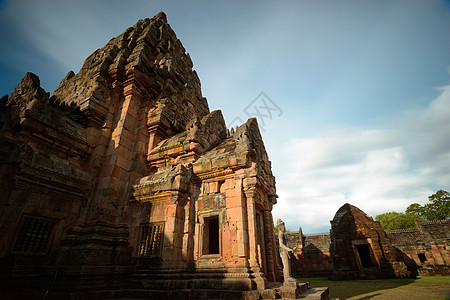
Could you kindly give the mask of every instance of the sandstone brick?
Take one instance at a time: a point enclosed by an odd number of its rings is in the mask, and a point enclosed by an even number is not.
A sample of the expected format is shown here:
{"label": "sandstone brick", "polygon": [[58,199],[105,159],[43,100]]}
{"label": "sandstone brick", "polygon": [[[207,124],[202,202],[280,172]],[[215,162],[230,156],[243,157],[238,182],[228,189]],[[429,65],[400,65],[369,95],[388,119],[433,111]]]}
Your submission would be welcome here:
{"label": "sandstone brick", "polygon": [[243,219],[243,215],[242,208],[240,207],[234,207],[230,208],[227,208],[227,216],[228,222],[235,222],[242,221]]}

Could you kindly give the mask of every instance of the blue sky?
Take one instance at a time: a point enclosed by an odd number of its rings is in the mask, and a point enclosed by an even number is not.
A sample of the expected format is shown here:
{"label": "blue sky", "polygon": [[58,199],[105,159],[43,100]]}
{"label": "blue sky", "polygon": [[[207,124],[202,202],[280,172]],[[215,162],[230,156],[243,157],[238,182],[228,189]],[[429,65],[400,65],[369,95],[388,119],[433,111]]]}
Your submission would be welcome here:
{"label": "blue sky", "polygon": [[[274,218],[282,218],[292,231],[301,226],[305,233],[329,231],[329,221],[340,206],[347,202],[357,206],[371,216],[388,211],[402,211],[412,202],[427,203],[427,197],[439,189],[450,190],[450,38],[450,1],[169,1],[122,1],[110,0],[82,1],[19,0],[0,2],[0,94],[9,94],[28,70],[39,76],[43,87],[50,93],[69,70],[78,71],[86,57],[142,18],[152,17],[162,8],[168,16],[168,21],[190,54],[211,110],[221,109],[228,124],[237,118],[244,120],[256,110],[246,109],[248,105],[260,107],[262,133],[277,181],[278,203],[274,208]],[[262,91],[278,109],[270,116],[258,96]]]}

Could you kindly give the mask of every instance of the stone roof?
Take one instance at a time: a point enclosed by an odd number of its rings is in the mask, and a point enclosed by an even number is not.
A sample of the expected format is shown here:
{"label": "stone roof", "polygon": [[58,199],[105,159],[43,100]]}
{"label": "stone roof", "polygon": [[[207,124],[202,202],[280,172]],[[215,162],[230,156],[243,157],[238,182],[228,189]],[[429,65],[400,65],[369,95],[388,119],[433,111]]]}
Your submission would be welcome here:
{"label": "stone roof", "polygon": [[425,245],[432,241],[441,242],[441,241],[445,242],[450,241],[450,219],[442,220],[419,223],[416,221],[416,227],[411,229],[393,230],[394,231],[385,232],[390,239],[393,246],[404,246]]}
{"label": "stone roof", "polygon": [[191,118],[196,116],[200,118],[208,114],[209,110],[206,99],[202,97],[200,81],[196,73],[193,69],[193,64],[180,41],[167,22],[166,15],[161,11],[154,18],[141,20],[117,37],[112,39],[102,48],[97,50],[87,58],[78,74],[70,71],[57,87],[52,96],[56,101],[76,104],[91,117],[91,123],[101,126],[108,112],[115,104],[118,95],[126,96],[132,93],[156,104],[151,112],[166,116],[170,121],[173,133],[182,132]]}

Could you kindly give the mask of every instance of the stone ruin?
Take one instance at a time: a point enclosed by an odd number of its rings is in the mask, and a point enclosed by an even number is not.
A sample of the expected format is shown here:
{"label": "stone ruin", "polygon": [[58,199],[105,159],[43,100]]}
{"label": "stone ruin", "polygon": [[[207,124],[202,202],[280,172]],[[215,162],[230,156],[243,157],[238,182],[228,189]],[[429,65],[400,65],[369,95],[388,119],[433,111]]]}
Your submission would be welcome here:
{"label": "stone ruin", "polygon": [[292,272],[299,277],[329,277],[333,269],[333,264],[330,253],[330,233],[303,234],[301,226],[297,232],[289,232],[285,234],[286,236],[287,244],[292,248],[296,248],[291,258]]}
{"label": "stone ruin", "polygon": [[349,204],[346,204],[339,209],[331,223],[331,233],[303,234],[301,229],[297,232],[290,232],[285,234],[288,247],[297,248],[291,258],[292,272],[299,277],[326,276],[335,280],[346,279],[362,279],[400,277],[414,277],[418,275],[450,275],[450,219],[420,223],[416,221],[416,228],[384,232],[379,222],[375,221],[358,208]]}
{"label": "stone ruin", "polygon": [[450,219],[425,222],[421,223],[416,221],[415,228],[389,231],[387,235],[390,240],[392,245],[402,252],[405,263],[412,272],[421,275],[450,275]]}
{"label": "stone ruin", "polygon": [[[277,197],[270,163],[255,118],[228,132],[221,111],[210,112],[206,99],[201,95],[200,82],[189,56],[167,22],[165,14],[161,12],[152,19],[141,20],[88,57],[77,75],[70,71],[51,96],[40,87],[39,78],[31,73],[26,74],[10,96],[4,96],[0,102],[0,237],[0,288],[3,297],[94,299],[130,297],[185,299],[209,298],[254,299],[284,296],[274,283],[282,281],[282,270],[277,257],[271,211]],[[322,290],[316,298],[325,300],[327,290]]]}
{"label": "stone ruin", "polygon": [[340,208],[336,213],[331,223],[331,229],[330,233],[331,241],[330,252],[332,257],[334,269],[333,268],[332,279],[368,279],[396,277],[410,277],[411,275],[402,259],[401,252],[392,246],[388,237],[379,222],[375,221],[358,208],[347,203]]}

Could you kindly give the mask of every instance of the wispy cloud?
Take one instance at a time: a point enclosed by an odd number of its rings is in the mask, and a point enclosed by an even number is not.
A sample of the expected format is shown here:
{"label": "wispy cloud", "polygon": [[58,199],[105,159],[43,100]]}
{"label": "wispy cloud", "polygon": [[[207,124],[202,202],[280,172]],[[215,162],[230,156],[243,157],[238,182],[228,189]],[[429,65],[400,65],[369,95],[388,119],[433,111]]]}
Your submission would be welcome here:
{"label": "wispy cloud", "polygon": [[450,146],[448,138],[450,134],[450,85],[439,89],[441,94],[425,108],[405,111],[396,117],[385,120],[385,124],[373,129],[343,128],[327,131],[318,136],[310,138],[294,138],[285,143],[285,164],[289,168],[277,179],[279,199],[274,211],[276,217],[282,215],[292,230],[301,225],[309,232],[329,230],[329,222],[338,208],[347,202],[357,206],[372,216],[387,211],[402,211],[410,204],[416,202],[425,203],[429,195],[439,188],[450,189]]}

